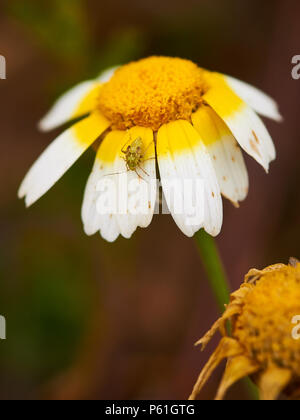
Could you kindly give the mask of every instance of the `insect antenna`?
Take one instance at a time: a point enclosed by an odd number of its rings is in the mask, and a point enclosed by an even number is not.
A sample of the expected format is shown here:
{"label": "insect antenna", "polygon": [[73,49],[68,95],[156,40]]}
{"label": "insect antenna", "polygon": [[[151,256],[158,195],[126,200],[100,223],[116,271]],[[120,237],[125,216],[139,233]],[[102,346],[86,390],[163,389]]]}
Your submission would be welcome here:
{"label": "insect antenna", "polygon": [[112,173],[104,175],[104,177],[106,177],[111,176],[124,174],[128,172],[128,169],[127,171]]}

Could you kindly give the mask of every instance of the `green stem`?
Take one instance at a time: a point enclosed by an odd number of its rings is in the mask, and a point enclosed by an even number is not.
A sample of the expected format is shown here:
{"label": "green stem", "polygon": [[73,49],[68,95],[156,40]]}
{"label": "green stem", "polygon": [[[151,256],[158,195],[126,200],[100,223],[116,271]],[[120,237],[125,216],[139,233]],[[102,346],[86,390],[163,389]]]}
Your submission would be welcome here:
{"label": "green stem", "polygon": [[209,281],[217,301],[219,307],[222,313],[223,313],[225,309],[225,305],[229,303],[230,297],[230,289],[229,285],[223,264],[221,261],[220,255],[216,245],[214,239],[203,230],[201,230],[196,234],[195,238]]}
{"label": "green stem", "polygon": [[[223,314],[226,305],[230,302],[230,287],[220,255],[214,239],[203,230],[201,230],[195,235],[195,239],[211,286],[221,312]],[[250,396],[255,400],[259,399],[257,387],[256,387],[249,377],[244,380],[245,385],[248,390]]]}

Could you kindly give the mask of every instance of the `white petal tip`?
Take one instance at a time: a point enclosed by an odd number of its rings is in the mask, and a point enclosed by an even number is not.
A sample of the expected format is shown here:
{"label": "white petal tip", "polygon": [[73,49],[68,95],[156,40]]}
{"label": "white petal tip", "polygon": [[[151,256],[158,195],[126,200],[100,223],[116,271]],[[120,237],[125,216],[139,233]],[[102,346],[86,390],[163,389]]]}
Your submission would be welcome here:
{"label": "white petal tip", "polygon": [[29,196],[26,196],[25,201],[26,208],[29,208],[38,200]]}
{"label": "white petal tip", "polygon": [[95,235],[97,232],[98,231],[94,231],[86,227],[84,227],[84,233],[88,236],[90,237]]}
{"label": "white petal tip", "polygon": [[282,123],[285,121],[284,117],[279,113],[278,112],[277,121],[277,122]]}
{"label": "white petal tip", "polygon": [[279,110],[280,109],[275,109],[272,114],[264,115],[262,112],[260,113],[256,111],[257,113],[266,118],[268,118],[274,121],[279,123],[283,123],[284,122],[284,118],[281,114]]}
{"label": "white petal tip", "polygon": [[218,228],[210,229],[212,228],[203,227],[205,228],[201,228],[199,231],[195,232],[195,234],[199,232],[203,229],[207,234],[213,237],[217,237],[221,232],[222,229],[220,228],[216,229]]}
{"label": "white petal tip", "polygon": [[105,235],[101,232],[100,231],[100,236],[107,242],[112,244],[113,243],[119,238],[119,234],[110,236],[109,235]]}
{"label": "white petal tip", "polygon": [[18,196],[18,199],[22,200],[25,196],[25,194],[21,188],[20,187],[20,191],[19,189],[17,196]]}
{"label": "white petal tip", "polygon": [[[24,204],[26,209],[30,208],[36,201],[35,199],[35,201],[31,200],[26,197],[25,196]],[[21,201],[22,199],[23,201],[24,197],[19,197]]]}
{"label": "white petal tip", "polygon": [[268,118],[273,119],[274,121],[279,123],[283,123],[285,119],[284,118],[282,114],[280,113],[279,109],[276,109],[272,115],[272,116],[270,115],[265,117]]}
{"label": "white petal tip", "polygon": [[238,202],[236,202],[232,201],[232,205],[237,209],[241,208],[240,207],[240,203]]}
{"label": "white petal tip", "polygon": [[185,236],[189,238],[193,238],[195,236],[196,232],[194,233],[195,232],[190,233],[192,232],[187,232],[187,231],[181,228],[180,229]]}
{"label": "white petal tip", "polygon": [[63,125],[64,122],[57,122],[57,120],[53,120],[53,119],[47,116],[46,116],[38,122],[37,127],[40,132],[49,132],[57,128],[62,125]]}
{"label": "white petal tip", "polygon": [[115,242],[116,242],[117,239],[106,238],[101,235],[102,239],[104,239],[107,243],[112,244]]}
{"label": "white petal tip", "polygon": [[51,129],[45,120],[42,120],[38,122],[37,127],[39,131],[44,132],[50,131]]}
{"label": "white petal tip", "polygon": [[225,76],[226,79],[230,87],[234,90],[236,94],[246,102],[252,109],[260,115],[278,122],[282,122],[283,118],[280,113],[278,104],[274,99],[260,90],[248,84],[230,76]]}
{"label": "white petal tip", "polygon": [[122,233],[122,237],[128,240],[131,239],[134,233],[133,231],[133,233],[123,234]]}
{"label": "white petal tip", "polygon": [[205,229],[208,234],[213,237],[217,237],[221,232],[221,229],[214,229],[211,231],[207,231],[209,230]]}
{"label": "white petal tip", "polygon": [[268,163],[261,163],[261,165],[265,171],[267,175],[268,173],[269,175],[270,169],[270,165],[271,161]]}

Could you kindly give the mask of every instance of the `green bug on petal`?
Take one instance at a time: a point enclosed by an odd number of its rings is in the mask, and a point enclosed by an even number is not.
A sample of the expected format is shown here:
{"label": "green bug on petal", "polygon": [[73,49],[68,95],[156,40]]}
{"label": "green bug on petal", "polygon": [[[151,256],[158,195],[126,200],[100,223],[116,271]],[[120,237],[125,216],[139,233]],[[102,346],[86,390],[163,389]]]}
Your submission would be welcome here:
{"label": "green bug on petal", "polygon": [[126,165],[128,171],[132,171],[135,172],[140,178],[140,176],[137,171],[137,169],[139,169],[143,171],[147,176],[149,176],[147,173],[141,166],[144,160],[143,147],[143,141],[141,137],[137,137],[126,149],[124,147],[121,152],[125,155],[124,158]]}

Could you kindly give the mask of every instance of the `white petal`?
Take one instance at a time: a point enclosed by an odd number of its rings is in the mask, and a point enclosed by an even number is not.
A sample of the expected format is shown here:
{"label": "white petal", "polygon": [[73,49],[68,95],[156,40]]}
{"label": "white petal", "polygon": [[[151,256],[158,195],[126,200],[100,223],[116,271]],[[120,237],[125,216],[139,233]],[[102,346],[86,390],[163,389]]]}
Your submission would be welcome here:
{"label": "white petal", "polygon": [[82,211],[82,218],[85,232],[89,237],[101,230],[102,237],[109,242],[113,242],[120,236],[120,229],[115,214],[100,214],[97,208],[97,204],[99,197],[98,185],[100,180],[109,175],[109,166],[105,165],[99,158],[99,152],[98,152],[93,169],[86,186],[83,202]]}
{"label": "white petal", "polygon": [[[89,235],[94,235],[99,229],[103,238],[111,242],[115,240],[120,234],[129,239],[138,227],[147,227],[152,221],[156,198],[156,188],[155,151],[152,130],[136,127],[126,132],[110,132],[100,146],[92,173],[87,185],[83,204],[82,215],[85,231]],[[137,172],[127,170],[123,151],[125,146],[138,137],[143,139],[145,157],[140,168],[137,168]],[[100,212],[99,207],[99,199],[105,202],[103,193],[107,202],[116,204]]]}
{"label": "white petal", "polygon": [[222,194],[236,205],[245,199],[248,193],[249,185],[249,179],[247,170],[241,150],[235,139],[225,124],[217,114],[209,107],[202,106],[192,117],[193,123],[195,127],[200,134],[205,144],[213,162]]}
{"label": "white petal", "polygon": [[269,133],[261,119],[258,116],[250,107],[246,106],[234,116],[225,120],[228,126],[231,130],[242,148],[251,156],[257,160],[264,167],[267,172],[269,171],[269,164],[276,159],[276,150],[272,139]]}
{"label": "white petal", "polygon": [[[210,156],[200,136],[190,123],[182,120],[170,123],[161,127],[158,133],[157,146],[157,153],[162,184],[165,198],[170,211],[175,221],[184,234],[190,237],[194,235],[198,230],[204,227],[207,232],[216,237],[220,232],[222,226],[223,216],[222,201],[219,186]],[[204,187],[203,194],[199,195],[200,191],[198,188],[201,183]],[[188,204],[193,204],[194,213]],[[193,192],[191,195],[189,191]]]}
{"label": "white petal", "polygon": [[108,242],[112,243],[116,241],[120,234],[120,229],[115,216],[106,216],[106,217],[102,219],[102,223],[100,229],[100,233],[103,239],[104,239]]}
{"label": "white petal", "polygon": [[109,126],[109,122],[103,117],[97,113],[92,115],[84,120],[78,123],[58,137],[45,151],[34,164],[26,176],[19,190],[19,198],[26,197],[26,205],[30,206],[48,191],[68,170],[91,145]]}
{"label": "white petal", "polygon": [[246,83],[234,78],[229,76],[225,76],[225,78],[230,87],[234,90],[237,95],[242,99],[255,111],[261,115],[279,122],[281,122],[283,119],[279,111],[279,107],[275,100],[260,90]]}
{"label": "white petal", "polygon": [[242,148],[268,171],[269,165],[276,157],[276,151],[271,137],[262,121],[256,113],[243,101],[227,86],[216,76],[216,84],[205,94],[204,99],[225,122]]}
{"label": "white petal", "polygon": [[102,163],[96,158],[94,165],[86,186],[85,191],[83,202],[82,211],[82,221],[83,219],[85,233],[90,236],[95,234],[99,230],[100,224],[100,217],[97,211],[97,203],[98,195],[97,186],[100,179],[105,176],[105,172]]}
{"label": "white petal", "polygon": [[93,110],[93,102],[96,96],[96,93],[101,84],[96,81],[87,81],[82,83],[81,83],[73,88],[61,97],[54,105],[47,115],[40,121],[39,126],[40,130],[45,131],[49,131],[58,127],[74,119],[85,115]]}
{"label": "white petal", "polygon": [[213,160],[214,166],[222,193],[224,196],[237,206],[239,202],[243,201],[247,197],[249,189],[249,179],[247,170],[241,150],[236,141],[231,135],[227,137],[223,137],[220,142],[215,143],[208,147],[208,150]]}
{"label": "white petal", "polygon": [[118,68],[118,66],[109,69],[101,73],[99,77],[95,80],[91,80],[80,83],[63,95],[53,106],[47,115],[40,121],[39,126],[40,130],[45,131],[49,131],[58,127],[72,120],[89,113],[95,109],[97,97],[98,97],[98,90],[102,84],[108,82]]}

